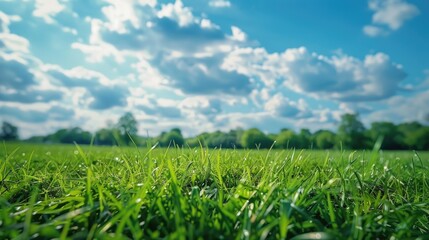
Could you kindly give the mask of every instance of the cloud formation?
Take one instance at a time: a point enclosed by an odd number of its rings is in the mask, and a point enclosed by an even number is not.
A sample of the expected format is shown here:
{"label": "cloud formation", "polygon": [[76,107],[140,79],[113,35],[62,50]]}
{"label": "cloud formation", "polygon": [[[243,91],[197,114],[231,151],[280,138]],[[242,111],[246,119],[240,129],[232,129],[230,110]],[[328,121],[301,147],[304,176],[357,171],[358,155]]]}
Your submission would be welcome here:
{"label": "cloud formation", "polygon": [[1,84],[0,89],[0,101],[7,102],[33,103],[36,102],[49,102],[62,99],[62,94],[58,91],[40,88],[39,83],[36,79],[35,75],[31,72],[29,66],[22,62],[8,55],[0,56],[0,80]]}
{"label": "cloud formation", "polygon": [[48,121],[63,121],[71,119],[75,114],[74,110],[65,108],[58,106],[53,106],[48,109],[44,110],[28,110],[22,109],[15,107],[4,106],[0,106],[0,116],[6,117],[10,118],[11,117],[17,120],[25,122],[34,123],[42,123]]}
{"label": "cloud formation", "polygon": [[298,102],[292,101],[285,97],[281,93],[277,93],[270,99],[266,102],[264,107],[267,111],[272,113],[277,116],[281,117],[298,119],[301,118],[308,118],[312,116],[312,113],[307,109],[307,105],[303,99],[299,99]]}
{"label": "cloud formation", "polygon": [[66,70],[54,66],[49,68],[48,73],[59,85],[69,88],[83,88],[89,94],[84,97],[88,99],[88,107],[95,110],[103,110],[115,107],[127,106],[127,97],[129,93],[128,89],[120,85],[112,84],[110,80],[102,74],[97,72],[80,67]]}
{"label": "cloud formation", "polygon": [[[179,0],[175,2],[162,5],[159,11],[152,11],[153,16],[145,18],[139,22],[131,22],[131,26],[120,30],[110,27],[99,21],[92,21],[92,31],[89,46],[81,43],[74,43],[73,47],[89,54],[90,60],[101,60],[110,51],[140,59],[141,55],[130,54],[138,52],[147,55],[146,60],[155,65],[161,74],[165,76],[167,86],[180,89],[183,93],[194,94],[246,94],[250,92],[251,88],[249,79],[242,74],[223,70],[220,66],[228,51],[235,46],[245,41],[246,35],[238,27],[233,27],[231,36],[227,35],[216,25],[206,18],[199,18],[194,16],[189,8],[185,7],[182,2]],[[97,57],[93,52],[98,52],[97,46],[107,46],[107,48],[101,47],[99,49],[103,55]]]}
{"label": "cloud formation", "polygon": [[411,19],[417,16],[420,12],[418,8],[414,4],[409,3],[405,0],[369,0],[368,4],[370,11],[371,9],[374,13],[372,17],[372,25],[366,25],[363,29],[364,33],[372,37],[388,34],[388,30],[392,31],[399,30],[406,21]]}
{"label": "cloud formation", "polygon": [[[322,38],[315,45],[308,35],[293,35],[298,27],[286,26],[284,35],[271,39],[271,33],[280,30],[273,25],[269,34],[260,25],[239,20],[241,13],[252,13],[251,8],[240,8],[243,3],[224,0],[210,0],[200,4],[194,1],[118,0],[88,1],[37,0],[25,1],[19,6],[12,1],[0,4],[0,107],[2,117],[15,120],[29,133],[47,131],[79,124],[91,131],[103,126],[106,121],[115,121],[126,111],[131,111],[144,126],[140,129],[151,130],[151,135],[172,127],[181,127],[186,135],[197,134],[203,131],[228,130],[237,127],[259,127],[266,131],[277,131],[282,128],[332,128],[344,112],[357,112],[376,120],[384,117],[375,113],[384,108],[390,109],[381,111],[389,118],[407,119],[406,114],[422,120],[428,113],[418,109],[424,109],[427,82],[418,84],[417,66],[408,68],[409,78],[404,68],[392,60],[399,61],[406,66],[412,65],[399,52],[389,53],[390,45],[382,48],[386,53],[377,52],[381,46],[369,43],[354,45],[352,51],[340,39]],[[418,3],[412,4],[404,0],[370,0],[368,6],[373,19],[362,31],[369,36],[386,36],[402,27],[419,14]],[[263,15],[268,12],[281,21],[285,20],[272,11],[276,6],[268,4],[257,10]],[[360,27],[366,16],[350,16]],[[349,55],[338,50],[330,55],[339,46],[354,54]],[[314,26],[308,34],[321,34]],[[259,14],[248,14],[258,22]],[[312,46],[294,48],[300,43]],[[417,107],[406,107],[415,101]],[[50,34],[49,41],[44,38],[44,34]],[[227,11],[230,16],[226,16],[219,11]]]}
{"label": "cloud formation", "polygon": [[51,24],[55,22],[56,21],[52,18],[56,15],[65,9],[65,8],[62,4],[57,1],[59,0],[36,0],[35,3],[35,8],[33,12],[34,17],[39,17],[43,19],[46,23]]}
{"label": "cloud formation", "polygon": [[217,8],[222,8],[229,7],[231,6],[231,2],[226,0],[210,0],[209,5],[209,6]]}
{"label": "cloud formation", "polygon": [[403,81],[406,75],[401,66],[392,62],[387,54],[381,53],[377,53],[372,55],[368,55],[362,60],[344,54],[340,54],[329,57],[313,53],[309,53],[305,47],[288,49],[282,53],[269,53],[264,49],[259,48],[255,49],[251,48],[236,49],[230,53],[223,63],[222,67],[229,71],[235,71],[250,77],[258,78],[268,86],[272,88],[277,86],[280,83],[286,87],[298,93],[305,93],[317,98],[331,99],[341,101],[374,101],[388,98],[396,94],[401,89],[399,84]]}

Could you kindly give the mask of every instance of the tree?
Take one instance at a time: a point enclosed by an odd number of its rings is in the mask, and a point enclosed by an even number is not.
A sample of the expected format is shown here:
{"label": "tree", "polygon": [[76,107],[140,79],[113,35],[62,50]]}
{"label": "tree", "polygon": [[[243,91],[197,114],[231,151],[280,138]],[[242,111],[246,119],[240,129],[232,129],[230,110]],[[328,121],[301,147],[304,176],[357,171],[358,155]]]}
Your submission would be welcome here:
{"label": "tree", "polygon": [[171,132],[166,133],[162,133],[160,136],[159,142],[160,146],[165,147],[173,146],[177,145],[178,146],[182,146],[185,142],[180,130],[181,129],[175,128],[170,131]]}
{"label": "tree", "polygon": [[115,145],[116,143],[115,135],[119,135],[118,131],[120,130],[116,129],[112,129],[105,128],[98,130],[95,134],[95,143],[99,145]]}
{"label": "tree", "polygon": [[423,127],[423,125],[418,122],[414,121],[415,122],[402,123],[397,126],[398,131],[402,134],[403,138],[402,142],[405,144],[406,148],[411,149],[417,149],[418,140],[417,139],[417,134]]}
{"label": "tree", "polygon": [[0,135],[0,139],[5,140],[16,140],[19,138],[18,133],[18,128],[10,123],[5,121],[2,124],[1,132]]}
{"label": "tree", "polygon": [[338,130],[338,139],[342,144],[344,148],[349,149],[361,149],[366,147],[365,126],[358,120],[358,114],[346,114],[341,116],[341,121]]}
{"label": "tree", "polygon": [[132,113],[128,112],[121,117],[120,117],[116,126],[119,131],[123,141],[128,145],[131,141],[130,136],[134,138],[137,134],[138,130],[138,126],[137,122]]}
{"label": "tree", "polygon": [[281,148],[287,149],[296,148],[301,148],[302,146],[300,137],[294,132],[291,130],[285,130],[278,134],[276,141],[278,146]]}
{"label": "tree", "polygon": [[429,127],[427,126],[420,129],[419,130],[415,135],[416,143],[415,145],[417,150],[429,150]]}
{"label": "tree", "polygon": [[379,137],[383,137],[382,148],[387,150],[402,149],[404,146],[403,139],[403,135],[402,133],[398,131],[398,129],[396,125],[390,122],[375,122],[371,124],[371,129],[369,130],[369,134],[371,139],[373,143],[375,143]]}
{"label": "tree", "polygon": [[307,149],[312,147],[312,137],[313,137],[309,129],[301,129],[301,130],[298,136],[299,137],[300,147],[301,148],[307,148]]}
{"label": "tree", "polygon": [[257,128],[253,128],[244,132],[241,138],[241,143],[243,147],[248,148],[270,148],[273,143],[273,141]]}
{"label": "tree", "polygon": [[319,130],[319,131],[315,133],[315,143],[317,148],[320,149],[330,149],[334,147],[336,140],[336,134],[328,130]]}
{"label": "tree", "polygon": [[88,144],[90,143],[92,138],[92,134],[90,132],[82,130],[81,128],[77,127],[73,128],[67,129],[61,129],[52,134],[49,135],[45,137],[44,141],[46,142],[57,143],[64,143],[71,144],[77,142],[75,143],[82,144]]}

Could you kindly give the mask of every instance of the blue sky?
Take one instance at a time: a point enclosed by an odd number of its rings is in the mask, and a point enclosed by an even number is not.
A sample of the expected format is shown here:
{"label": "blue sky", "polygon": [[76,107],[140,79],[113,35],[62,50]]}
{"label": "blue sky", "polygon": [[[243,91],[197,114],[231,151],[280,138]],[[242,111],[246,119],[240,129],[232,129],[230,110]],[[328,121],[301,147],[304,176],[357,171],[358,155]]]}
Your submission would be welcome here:
{"label": "blue sky", "polygon": [[92,131],[113,123],[125,112],[132,112],[138,120],[140,133],[154,135],[174,127],[180,127],[187,137],[207,131],[257,127],[267,132],[276,132],[283,128],[336,129],[340,116],[345,113],[359,113],[362,121],[368,126],[373,121],[391,121],[397,123],[416,120],[424,123],[429,118],[429,2],[405,0],[356,0],[352,1],[332,0],[257,0],[253,1],[201,0],[164,1],[150,0],[20,0],[22,1],[0,1],[0,120],[9,121],[20,127],[20,135],[24,137],[51,132],[58,129],[77,126]]}

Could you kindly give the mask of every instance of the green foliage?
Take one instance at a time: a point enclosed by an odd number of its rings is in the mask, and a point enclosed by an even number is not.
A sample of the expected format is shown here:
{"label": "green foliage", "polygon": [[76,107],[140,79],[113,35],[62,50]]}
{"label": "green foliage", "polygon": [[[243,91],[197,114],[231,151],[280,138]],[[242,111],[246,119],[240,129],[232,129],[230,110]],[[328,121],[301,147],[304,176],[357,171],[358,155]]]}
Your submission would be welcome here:
{"label": "green foliage", "polygon": [[160,146],[164,147],[177,146],[182,147],[180,146],[184,145],[185,141],[181,133],[180,129],[175,128],[170,131],[171,132],[161,134],[159,141]]}
{"label": "green foliage", "polygon": [[127,147],[80,147],[69,145],[36,145],[7,143],[0,150],[0,239],[245,239],[426,239],[429,233],[429,205],[427,199],[429,191],[429,153],[374,151],[370,154],[366,151],[339,152],[280,150],[217,150],[176,148],[164,149],[139,149]]}
{"label": "green foliage", "polygon": [[320,149],[331,149],[335,146],[336,138],[336,134],[328,130],[321,130],[315,133],[315,143],[317,148]]}
{"label": "green foliage", "polygon": [[220,131],[216,131],[212,133],[203,133],[193,138],[186,139],[186,144],[190,147],[200,147],[200,143],[203,147],[214,148],[220,148],[224,149],[233,148],[231,149],[238,148],[242,148],[240,140],[242,135],[244,131],[241,129],[236,129],[230,131],[226,133]]}
{"label": "green foliage", "polygon": [[404,136],[403,143],[410,149],[416,149],[421,150],[417,147],[418,143],[417,137],[418,133],[423,127],[423,125],[417,122],[411,122],[409,123],[403,123],[398,125],[398,131]]}
{"label": "green foliage", "polygon": [[301,140],[299,136],[292,131],[291,130],[287,130],[280,133],[279,133],[276,139],[276,146],[286,149],[299,148],[301,147]]}
{"label": "green foliage", "polygon": [[[318,149],[372,149],[379,137],[383,138],[381,148],[386,150],[401,149],[423,150],[427,149],[427,127],[417,122],[403,123],[396,125],[390,122],[374,122],[369,129],[365,129],[357,114],[346,114],[342,116],[337,133],[326,130],[319,130],[313,134],[307,129],[301,129],[299,133],[283,128],[280,133],[270,133],[266,134],[255,128],[250,129],[245,131],[239,128],[226,132],[217,131],[210,133],[204,133],[184,140],[180,128],[174,128],[168,133],[163,132],[160,136],[148,137],[137,136],[138,123],[131,113],[125,113],[116,124],[111,124],[110,127],[101,129],[95,132],[93,144],[98,145],[109,145],[130,146],[135,144],[139,146],[151,146],[158,141],[162,147],[170,146],[173,142],[180,146],[185,145],[192,148],[200,147],[230,149],[246,148],[250,149],[261,148],[270,148],[276,142],[273,148]],[[36,143],[72,143],[87,144],[91,142],[92,134],[79,128],[71,128],[69,129],[61,129],[53,134],[32,137],[25,141]],[[3,132],[7,132],[1,139],[11,140],[17,138],[17,128],[9,123],[3,123]]]}
{"label": "green foliage", "polygon": [[365,135],[365,129],[364,125],[360,122],[357,114],[346,114],[341,117],[341,121],[337,132],[338,142],[341,143],[343,148],[348,149],[362,149],[367,147],[367,139]]}
{"label": "green foliage", "polygon": [[265,148],[269,148],[272,146],[273,142],[271,139],[258,129],[254,128],[253,128],[244,132],[241,138],[241,143],[243,147],[248,148],[261,148],[261,149]]}
{"label": "green foliage", "polygon": [[415,143],[416,149],[421,150],[429,150],[429,127],[424,127],[415,133]]}
{"label": "green foliage", "polygon": [[383,149],[393,150],[398,149],[403,149],[403,136],[401,132],[400,132],[395,124],[388,122],[375,122],[371,124],[371,128],[369,131],[372,142],[376,142],[379,137],[383,137],[382,148]]}
{"label": "green foliage", "polygon": [[95,133],[95,142],[93,142],[97,145],[111,145],[109,146],[116,145],[117,143],[116,139],[115,141],[115,136],[120,136],[120,134],[118,129],[108,129],[104,128],[99,130]]}
{"label": "green foliage", "polygon": [[117,130],[118,129],[121,136],[121,140],[127,145],[131,144],[132,140],[131,138],[133,138],[137,136],[138,130],[138,124],[132,113],[128,112],[119,118],[119,119],[116,125]]}
{"label": "green foliage", "polygon": [[3,121],[2,124],[0,136],[0,140],[7,140],[5,141],[14,140],[18,140],[19,136],[18,135],[18,128],[9,122]]}

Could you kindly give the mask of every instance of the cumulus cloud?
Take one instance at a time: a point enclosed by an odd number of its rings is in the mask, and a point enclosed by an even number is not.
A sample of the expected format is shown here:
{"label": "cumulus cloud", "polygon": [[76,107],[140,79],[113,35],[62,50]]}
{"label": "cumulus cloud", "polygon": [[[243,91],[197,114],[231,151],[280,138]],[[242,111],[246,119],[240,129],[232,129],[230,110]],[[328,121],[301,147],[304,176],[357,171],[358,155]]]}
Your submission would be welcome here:
{"label": "cumulus cloud", "polygon": [[28,40],[18,35],[14,34],[10,32],[9,25],[13,22],[17,22],[21,21],[21,17],[20,17],[16,15],[8,15],[1,11],[0,12],[0,27],[1,25],[0,34],[0,49],[1,49],[8,52],[17,52],[28,53],[29,51],[29,45],[30,45]]}
{"label": "cumulus cloud", "polygon": [[239,28],[235,26],[233,26],[231,27],[232,35],[232,39],[234,39],[234,40],[242,42],[246,41],[247,37],[245,33]]}
{"label": "cumulus cloud", "polygon": [[0,56],[0,74],[1,78],[0,80],[1,84],[0,89],[0,100],[6,102],[19,102],[23,103],[44,102],[48,102],[61,99],[62,97],[61,92],[47,89],[40,89],[39,83],[34,74],[30,71],[30,67],[24,63],[13,59],[8,59],[4,56]]}
{"label": "cumulus cloud", "polygon": [[57,106],[53,106],[47,109],[43,110],[33,110],[21,109],[16,107],[6,106],[0,106],[0,115],[8,116],[20,121],[34,123],[40,123],[45,122],[50,120],[59,121],[65,121],[70,119],[75,114],[74,110],[61,107]]}
{"label": "cumulus cloud", "polygon": [[182,114],[180,109],[175,101],[164,99],[147,98],[145,103],[136,105],[136,108],[141,110],[147,114],[147,115],[160,117],[163,118],[177,119],[182,117]]}
{"label": "cumulus cloud", "polygon": [[384,106],[379,110],[373,112],[367,116],[367,122],[380,121],[391,121],[397,123],[415,121],[425,122],[427,116],[429,112],[427,105],[429,101],[429,89],[421,92],[417,93],[412,96],[395,96],[383,103]]}
{"label": "cumulus cloud", "polygon": [[198,22],[197,21],[193,15],[191,9],[187,7],[184,7],[184,6],[181,0],[176,0],[174,4],[172,3],[167,4],[163,5],[162,6],[161,10],[159,10],[157,14],[158,18],[168,18],[173,20],[178,23],[179,26],[182,27],[187,26],[196,22]]}
{"label": "cumulus cloud", "polygon": [[141,8],[147,7],[151,8],[157,5],[157,0],[106,0],[110,5],[102,7],[102,12],[108,20],[108,22],[106,25],[109,29],[109,30],[120,33],[125,33],[128,31],[126,26],[129,22],[134,28],[139,28],[141,24],[141,18],[144,18],[144,15],[140,12]]}
{"label": "cumulus cloud", "polygon": [[246,76],[233,72],[227,72],[219,68],[222,62],[221,56],[218,57],[214,57],[197,59],[193,58],[180,58],[169,60],[165,60],[161,62],[159,68],[165,75],[169,76],[169,84],[180,89],[185,93],[198,94],[236,94],[241,95],[249,93],[251,90],[250,82]]}
{"label": "cumulus cloud", "polygon": [[21,21],[21,17],[17,15],[8,15],[1,11],[0,12],[0,20],[1,32],[9,33],[10,32],[9,27],[10,23],[15,22]]}
{"label": "cumulus cloud", "polygon": [[388,34],[388,31],[387,31],[381,27],[370,25],[366,25],[368,26],[364,26],[363,31],[365,34],[371,37],[374,37],[386,35]]}
{"label": "cumulus cloud", "polygon": [[[180,89],[183,93],[200,94],[216,94],[220,93],[241,95],[249,93],[251,88],[251,83],[247,77],[239,73],[222,70],[220,66],[224,57],[233,48],[246,40],[246,34],[236,27],[232,27],[232,37],[227,36],[220,28],[208,19],[195,17],[189,8],[184,6],[182,2],[179,0],[172,3],[162,5],[160,10],[155,13],[150,17],[150,13],[141,21],[121,31],[114,31],[99,20],[91,20],[92,31],[89,44],[75,43],[71,46],[88,54],[88,60],[96,62],[107,56],[117,54],[133,57],[139,61],[145,61],[152,65],[156,66],[163,78],[165,86]],[[143,55],[145,59],[141,59]]]}
{"label": "cumulus cloud", "polygon": [[307,109],[307,105],[303,99],[300,99],[298,102],[292,101],[285,97],[281,93],[277,93],[270,99],[266,102],[264,106],[265,110],[276,115],[276,116],[288,118],[307,118],[312,116],[311,112]]}
{"label": "cumulus cloud", "polygon": [[187,112],[187,115],[191,113],[191,117],[195,117],[196,115],[200,115],[208,117],[213,117],[222,112],[222,104],[220,100],[215,98],[211,98],[200,96],[195,96],[193,97],[188,97],[182,100],[182,101],[179,106],[183,111]]}
{"label": "cumulus cloud", "polygon": [[398,30],[406,21],[411,19],[417,16],[420,12],[418,8],[414,5],[404,0],[369,0],[368,6],[374,13],[372,17],[372,24],[368,25],[363,28],[364,33],[372,37],[376,36],[385,35],[387,32],[386,27],[391,30]]}
{"label": "cumulus cloud", "polygon": [[262,80],[267,86],[276,87],[278,83],[282,83],[286,87],[299,93],[307,93],[314,97],[319,98],[333,99],[341,101],[371,101],[384,99],[393,96],[400,88],[399,83],[407,76],[401,66],[394,63],[390,60],[389,56],[383,53],[377,53],[372,55],[368,55],[362,60],[342,54],[335,55],[330,57],[308,52],[306,48],[302,47],[301,48],[289,49],[282,53],[267,53],[265,49],[255,49],[249,48],[233,50],[222,64],[223,68],[229,71],[235,71],[250,77],[256,77]]}
{"label": "cumulus cloud", "polygon": [[27,104],[39,102],[44,102],[46,103],[58,100],[61,100],[63,96],[61,92],[53,90],[43,90],[27,89],[29,90],[7,93],[9,92],[1,93],[0,94],[0,101],[8,102],[12,102],[27,103]]}
{"label": "cumulus cloud", "polygon": [[217,8],[222,8],[229,7],[231,6],[231,2],[226,0],[212,0],[209,2],[209,6]]}
{"label": "cumulus cloud", "polygon": [[102,74],[97,72],[80,67],[74,68],[69,70],[65,70],[58,67],[54,67],[50,66],[47,71],[50,76],[54,79],[54,83],[64,86],[68,88],[82,88],[87,91],[88,95],[84,95],[84,97],[88,98],[88,107],[95,110],[103,110],[119,106],[127,106],[127,97],[129,93],[128,89],[120,85],[110,83],[110,80]]}
{"label": "cumulus cloud", "polygon": [[34,16],[42,18],[45,22],[51,24],[55,22],[56,21],[52,18],[56,15],[65,9],[64,5],[63,5],[56,0],[36,0],[35,4],[35,8],[33,12]]}
{"label": "cumulus cloud", "polygon": [[180,27],[176,21],[166,18],[161,18],[159,19],[152,19],[152,28],[135,29],[127,34],[120,34],[113,32],[102,32],[103,40],[121,50],[142,50],[150,52],[154,55],[163,52],[170,52],[174,51],[188,54],[203,51],[204,49],[221,42],[225,40],[225,37],[222,31],[214,28],[202,28],[201,25],[196,23],[182,27]]}
{"label": "cumulus cloud", "polygon": [[21,90],[26,89],[30,86],[35,84],[36,82],[32,73],[31,73],[26,65],[18,61],[11,59],[6,59],[0,56],[0,72],[2,87],[11,88],[9,89]]}

